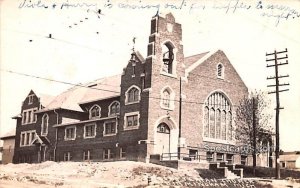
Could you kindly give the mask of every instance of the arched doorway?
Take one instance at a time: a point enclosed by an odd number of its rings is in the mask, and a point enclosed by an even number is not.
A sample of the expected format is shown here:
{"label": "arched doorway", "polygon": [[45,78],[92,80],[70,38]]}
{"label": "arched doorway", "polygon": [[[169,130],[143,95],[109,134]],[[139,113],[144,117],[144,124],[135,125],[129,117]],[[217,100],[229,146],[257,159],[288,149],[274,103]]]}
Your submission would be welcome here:
{"label": "arched doorway", "polygon": [[170,130],[169,126],[165,123],[160,123],[157,127],[156,142],[157,140],[157,151],[161,153],[159,154],[165,154],[170,153]]}

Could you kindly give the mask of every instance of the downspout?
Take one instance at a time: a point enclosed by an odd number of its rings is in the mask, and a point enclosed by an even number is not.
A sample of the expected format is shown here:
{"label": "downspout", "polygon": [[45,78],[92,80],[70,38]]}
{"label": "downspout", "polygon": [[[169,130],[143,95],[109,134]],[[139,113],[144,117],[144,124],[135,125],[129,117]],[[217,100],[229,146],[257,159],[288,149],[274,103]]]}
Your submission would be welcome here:
{"label": "downspout", "polygon": [[[56,158],[57,142],[58,136],[58,129],[59,128],[55,127],[56,130],[55,139],[54,154],[54,161],[57,161]],[[56,125],[60,124],[59,123],[59,115],[55,110],[54,108],[54,112],[57,116],[57,118]]]}

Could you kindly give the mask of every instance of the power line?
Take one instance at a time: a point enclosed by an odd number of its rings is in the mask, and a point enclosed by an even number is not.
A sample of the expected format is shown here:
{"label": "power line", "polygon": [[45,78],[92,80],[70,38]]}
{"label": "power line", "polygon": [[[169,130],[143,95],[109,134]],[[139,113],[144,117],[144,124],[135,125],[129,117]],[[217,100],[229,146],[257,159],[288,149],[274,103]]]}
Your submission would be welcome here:
{"label": "power line", "polygon": [[[76,84],[69,82],[52,79],[42,77],[19,72],[8,70],[0,69],[2,72],[6,72],[14,74],[16,74],[20,75],[34,78],[39,79],[45,80],[48,81],[55,82],[63,84],[70,85],[78,87],[82,87],[84,88],[97,90],[102,91],[110,92],[120,94],[120,92],[111,90],[98,88],[90,87],[86,85],[80,84]],[[186,100],[182,100],[182,103],[195,104],[199,104],[203,105],[204,104],[208,104],[204,102],[190,101]],[[150,99],[162,100],[164,98],[158,97],[148,96],[150,97],[146,97]],[[178,99],[170,99],[170,101],[177,102],[179,103],[181,101]],[[216,105],[220,106],[224,106],[226,107],[228,105],[216,104],[212,104],[212,106],[216,106]],[[113,86],[113,85],[97,83],[97,84],[102,85],[104,85]],[[233,105],[231,106],[239,106],[237,105],[231,104]],[[116,87],[115,85],[114,87]]]}

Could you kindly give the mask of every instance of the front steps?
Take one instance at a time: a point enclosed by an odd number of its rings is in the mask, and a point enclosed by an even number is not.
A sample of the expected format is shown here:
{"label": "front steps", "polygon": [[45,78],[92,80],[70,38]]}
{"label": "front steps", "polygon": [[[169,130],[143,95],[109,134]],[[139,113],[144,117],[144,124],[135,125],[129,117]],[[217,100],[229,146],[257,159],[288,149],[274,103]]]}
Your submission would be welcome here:
{"label": "front steps", "polygon": [[213,170],[221,174],[226,178],[228,179],[243,178],[243,169],[241,168],[236,168],[235,164],[227,164],[227,162],[213,162],[209,164],[209,169],[212,170]]}

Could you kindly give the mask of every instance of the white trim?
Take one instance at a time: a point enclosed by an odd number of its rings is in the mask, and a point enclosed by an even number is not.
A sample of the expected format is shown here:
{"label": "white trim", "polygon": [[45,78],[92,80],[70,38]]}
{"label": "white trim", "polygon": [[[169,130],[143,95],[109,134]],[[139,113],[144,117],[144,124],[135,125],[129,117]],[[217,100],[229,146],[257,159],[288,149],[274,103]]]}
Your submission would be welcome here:
{"label": "white trim", "polygon": [[[36,111],[34,110],[38,111],[38,109],[36,106],[35,108],[31,108],[29,109],[23,110],[22,115],[22,119],[21,124],[23,125],[36,123],[37,121],[37,116],[36,116],[34,111]],[[28,114],[29,116],[29,112],[31,112],[31,116],[29,118]],[[24,114],[26,113],[26,118]],[[32,120],[35,119],[35,121]]]}
{"label": "white trim", "polygon": [[[141,98],[141,90],[138,86],[134,85],[131,86],[126,90],[125,95],[125,105],[133,104],[138,103],[140,102]],[[128,93],[132,88],[136,88],[139,92],[138,99],[138,101],[130,102],[128,102]]]}
{"label": "white trim", "polygon": [[51,126],[54,127],[60,127],[72,125],[77,125],[85,123],[94,122],[104,120],[116,118],[118,116],[110,116],[112,117],[107,117],[96,119],[92,119],[81,121],[70,122],[63,124],[58,124]]}
{"label": "white trim", "polygon": [[218,52],[220,50],[218,49],[214,50],[213,50],[208,53],[203,57],[193,64],[187,68],[185,74],[186,72],[185,77],[188,77],[190,71],[191,72],[193,70],[209,58],[214,54]]}
{"label": "white trim", "polygon": [[[108,116],[115,116],[119,114],[120,112],[120,102],[116,100],[112,101],[114,102],[111,102],[108,108]],[[118,103],[119,105],[119,112],[115,114],[111,114],[111,107],[114,103]]]}
{"label": "white trim", "polygon": [[[117,120],[107,120],[109,121],[105,121],[103,124],[103,134],[104,138],[106,136],[115,136],[117,133]],[[114,122],[115,124],[115,133],[106,134],[105,131],[106,133],[106,126],[105,125],[109,123],[111,123]]]}
{"label": "white trim", "polygon": [[28,95],[28,102],[29,106],[31,104],[33,104],[33,99],[35,95],[36,94],[30,94],[32,95]]}
{"label": "white trim", "polygon": [[[83,161],[90,161],[91,159],[91,154],[90,150],[87,150],[83,152]],[[87,159],[85,159],[85,155],[87,152]]]}
{"label": "white trim", "polygon": [[[171,87],[170,86],[166,86],[162,88],[160,92],[160,106],[162,109],[171,110],[173,111],[175,108],[174,100],[175,98],[175,93]],[[162,97],[164,97],[163,94],[166,89],[169,93],[170,94],[169,107],[164,106],[163,103],[164,98]]]}
{"label": "white trim", "polygon": [[[65,133],[64,140],[75,140],[76,138],[76,126],[67,126],[69,127],[65,127]],[[73,129],[74,127],[74,138],[67,138],[67,129]]]}
{"label": "white trim", "polygon": [[[48,132],[49,122],[49,116],[46,112],[42,117],[41,130],[41,136],[47,136]],[[44,119],[45,115],[47,119],[47,123],[46,127],[47,125],[46,132],[45,134],[43,134],[43,129],[45,125]]]}
{"label": "white trim", "polygon": [[[140,112],[138,111],[135,112],[125,113],[124,118],[124,130],[127,130],[138,129],[140,125]],[[130,116],[134,116],[132,115],[136,115],[138,116],[137,125],[135,126],[129,126],[128,128],[127,123],[127,117]]]}
{"label": "white trim", "polygon": [[[84,127],[84,131],[83,138],[86,139],[91,138],[95,138],[96,137],[96,133],[97,125],[96,123],[88,123],[90,124],[85,124]],[[86,127],[88,127],[89,126],[95,126],[94,131],[94,135],[92,136],[86,136]]]}
{"label": "white trim", "polygon": [[[35,138],[36,137],[36,130],[30,130],[28,131],[22,131],[20,135],[20,147],[28,146],[32,146],[33,145],[32,142]],[[27,144],[26,145],[27,137],[27,133],[30,133],[29,143]],[[22,144],[22,135],[24,135],[24,144]],[[32,138],[32,133],[35,133],[34,136],[34,138]]]}
{"label": "white trim", "polygon": [[[224,79],[225,75],[224,77],[225,70],[225,66],[221,63],[218,63],[216,67],[216,70],[217,78],[222,79]],[[218,75],[219,70],[218,66],[219,67],[220,64],[222,66],[221,71],[221,76]]]}
{"label": "white trim", "polygon": [[[101,117],[101,108],[98,104],[94,104],[89,110],[89,119],[97,119]],[[92,114],[91,113],[93,108],[94,108],[97,107],[99,108],[99,116],[93,117],[92,118]]]}

